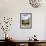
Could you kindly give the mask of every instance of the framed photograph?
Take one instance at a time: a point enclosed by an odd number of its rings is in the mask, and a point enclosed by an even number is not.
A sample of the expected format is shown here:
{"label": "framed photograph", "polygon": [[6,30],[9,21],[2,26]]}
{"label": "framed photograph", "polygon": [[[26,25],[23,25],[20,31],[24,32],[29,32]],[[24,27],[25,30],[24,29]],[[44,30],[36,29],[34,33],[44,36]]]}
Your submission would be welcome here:
{"label": "framed photograph", "polygon": [[20,13],[20,28],[23,29],[31,29],[32,27],[32,13]]}

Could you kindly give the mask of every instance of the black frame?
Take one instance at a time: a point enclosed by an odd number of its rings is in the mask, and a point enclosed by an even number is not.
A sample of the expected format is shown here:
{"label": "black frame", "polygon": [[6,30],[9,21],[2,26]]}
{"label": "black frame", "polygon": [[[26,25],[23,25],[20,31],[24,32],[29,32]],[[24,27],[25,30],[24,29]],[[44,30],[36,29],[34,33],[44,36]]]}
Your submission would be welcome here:
{"label": "black frame", "polygon": [[[20,13],[20,28],[23,29],[32,29],[32,13],[24,13]],[[21,22],[21,21],[22,14],[25,15],[30,15],[30,21],[31,19],[30,27],[22,27]]]}

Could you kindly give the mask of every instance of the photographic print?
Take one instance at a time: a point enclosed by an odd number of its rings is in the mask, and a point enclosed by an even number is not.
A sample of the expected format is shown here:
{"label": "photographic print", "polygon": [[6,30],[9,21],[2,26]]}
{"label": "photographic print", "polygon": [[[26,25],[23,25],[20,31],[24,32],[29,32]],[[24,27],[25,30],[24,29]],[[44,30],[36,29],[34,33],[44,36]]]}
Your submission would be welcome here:
{"label": "photographic print", "polygon": [[20,28],[25,29],[31,29],[32,27],[32,13],[20,13]]}

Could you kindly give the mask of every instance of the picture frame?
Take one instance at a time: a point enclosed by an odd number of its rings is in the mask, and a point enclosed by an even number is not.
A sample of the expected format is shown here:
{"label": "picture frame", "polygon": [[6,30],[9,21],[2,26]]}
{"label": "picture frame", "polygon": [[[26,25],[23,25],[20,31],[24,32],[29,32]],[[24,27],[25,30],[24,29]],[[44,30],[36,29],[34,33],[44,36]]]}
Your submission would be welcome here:
{"label": "picture frame", "polygon": [[20,28],[23,29],[32,29],[32,13],[20,13]]}

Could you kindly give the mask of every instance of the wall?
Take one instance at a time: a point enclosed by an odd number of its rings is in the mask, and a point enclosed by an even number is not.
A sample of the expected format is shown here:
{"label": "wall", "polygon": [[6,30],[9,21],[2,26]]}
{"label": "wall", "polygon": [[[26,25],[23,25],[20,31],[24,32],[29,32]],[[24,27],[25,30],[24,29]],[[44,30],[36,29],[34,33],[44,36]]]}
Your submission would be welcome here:
{"label": "wall", "polygon": [[45,29],[44,33],[44,37],[45,36],[44,38],[46,39],[46,14],[45,16],[45,22],[44,27],[45,25],[44,31]]}
{"label": "wall", "polygon": [[[45,27],[44,29],[45,25],[45,18],[46,12],[45,14],[46,10],[45,8],[32,8],[30,5],[28,0],[0,0],[0,15],[1,17],[5,16],[8,17],[12,17],[13,19],[12,25],[10,31],[7,32],[11,34],[9,35],[11,35],[15,38],[17,39],[15,40],[28,40],[30,38],[28,37],[32,37],[35,33],[36,34],[38,39],[40,40],[44,40],[45,38],[45,34],[44,36],[45,30],[44,31]],[[20,13],[32,13],[32,29],[20,29]],[[0,38],[1,39],[2,39],[2,35]],[[1,32],[2,34],[2,31]]]}

